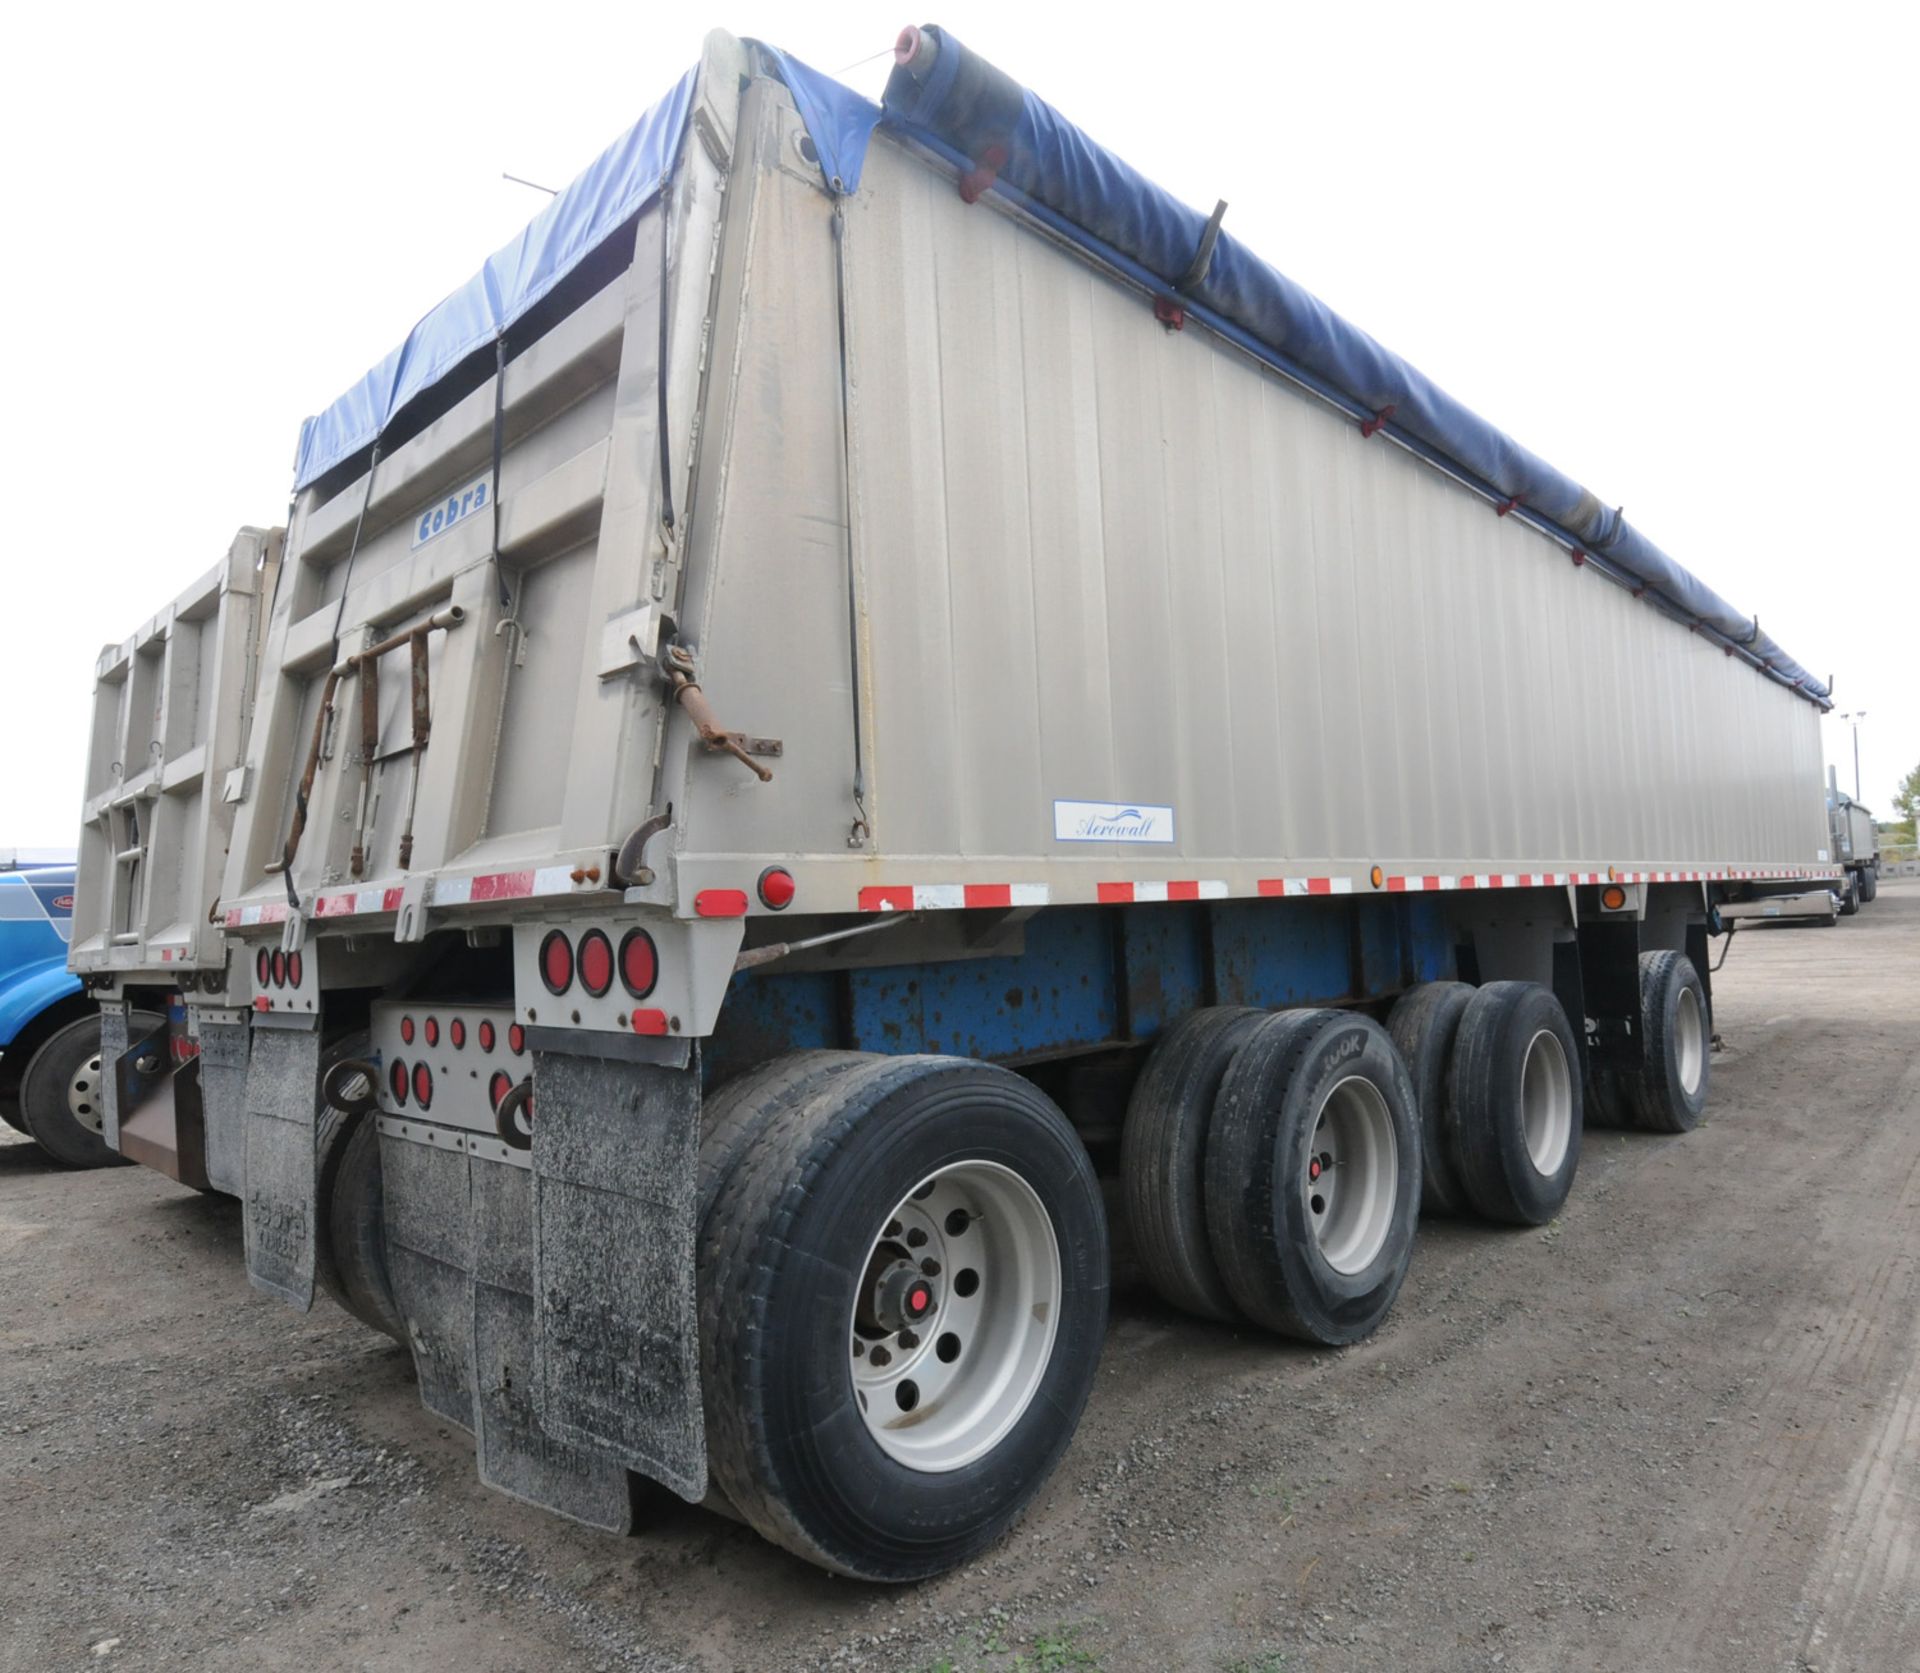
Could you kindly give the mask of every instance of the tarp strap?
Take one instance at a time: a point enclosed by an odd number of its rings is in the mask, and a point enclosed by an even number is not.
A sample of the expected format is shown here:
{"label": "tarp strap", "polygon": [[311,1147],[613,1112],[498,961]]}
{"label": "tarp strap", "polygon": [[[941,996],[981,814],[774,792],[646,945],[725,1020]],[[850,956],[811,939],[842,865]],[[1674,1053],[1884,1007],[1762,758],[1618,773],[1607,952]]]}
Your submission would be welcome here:
{"label": "tarp strap", "polygon": [[670,255],[669,232],[670,194],[667,181],[663,180],[660,195],[660,279],[657,368],[658,408],[657,422],[662,524],[670,534],[675,528],[668,421],[668,350],[670,323]]}
{"label": "tarp strap", "polygon": [[849,614],[849,648],[852,706],[853,779],[851,792],[858,817],[849,836],[849,846],[863,845],[871,834],[864,799],[864,748],[862,731],[858,574],[853,517],[854,496],[851,424],[851,384],[848,361],[849,347],[843,197],[834,195],[831,229],[834,243],[839,372],[841,391],[844,472],[847,514],[847,591]]}

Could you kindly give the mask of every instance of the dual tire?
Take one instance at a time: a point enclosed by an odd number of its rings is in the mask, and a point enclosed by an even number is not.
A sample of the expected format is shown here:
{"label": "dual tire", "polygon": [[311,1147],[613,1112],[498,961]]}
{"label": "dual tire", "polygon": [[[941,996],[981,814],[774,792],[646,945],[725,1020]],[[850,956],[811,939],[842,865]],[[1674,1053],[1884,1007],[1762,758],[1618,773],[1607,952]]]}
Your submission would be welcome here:
{"label": "dual tire", "polygon": [[710,1471],[729,1508],[769,1540],[830,1571],[877,1582],[921,1580],[967,1561],[998,1539],[1038,1493],[1066,1448],[1091,1388],[1107,1319],[1107,1240],[1100,1190],[1082,1144],[1061,1112],[1025,1079],[990,1065],[955,1058],[808,1053],[774,1061],[715,1094],[704,1113],[697,1268],[703,1384]]}
{"label": "dual tire", "polygon": [[1291,1338],[1323,1345],[1350,1344],[1374,1330],[1392,1305],[1410,1261],[1422,1185],[1417,1100],[1405,1067],[1385,1031],[1362,1014],[1325,1009],[1270,1013],[1219,1007],[1192,1012],[1168,1030],[1136,1083],[1123,1131],[1121,1171],[1130,1229],[1147,1279],[1164,1299],[1200,1316],[1231,1322],[1247,1320]]}
{"label": "dual tire", "polygon": [[[102,1058],[100,1020],[97,1011],[61,1027],[36,1050],[20,1082],[17,1124],[55,1161],[68,1168],[87,1169],[121,1165],[127,1160],[107,1145],[103,1135],[105,1078],[113,1071]],[[161,1025],[162,1017],[138,1011],[131,1018],[131,1037],[138,1039]]]}

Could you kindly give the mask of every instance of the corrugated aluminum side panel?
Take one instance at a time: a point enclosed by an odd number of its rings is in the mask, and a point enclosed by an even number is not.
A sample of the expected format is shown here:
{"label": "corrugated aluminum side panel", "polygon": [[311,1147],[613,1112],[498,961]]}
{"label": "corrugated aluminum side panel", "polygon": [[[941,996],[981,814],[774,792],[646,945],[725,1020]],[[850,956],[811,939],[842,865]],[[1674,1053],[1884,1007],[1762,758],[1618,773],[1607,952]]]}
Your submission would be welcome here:
{"label": "corrugated aluminum side panel", "polygon": [[219,889],[233,815],[230,776],[241,770],[266,615],[279,570],[284,531],[242,528],[225,558],[122,644],[104,649],[96,663],[93,716],[79,852],[70,965],[75,971],[169,974],[222,963],[223,933],[208,920]]}

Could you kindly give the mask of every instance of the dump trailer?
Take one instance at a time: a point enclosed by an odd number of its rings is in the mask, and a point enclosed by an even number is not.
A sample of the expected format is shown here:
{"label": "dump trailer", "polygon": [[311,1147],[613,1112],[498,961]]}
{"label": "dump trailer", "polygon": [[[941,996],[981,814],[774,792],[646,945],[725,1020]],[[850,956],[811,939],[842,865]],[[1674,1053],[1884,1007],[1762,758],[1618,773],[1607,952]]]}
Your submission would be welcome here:
{"label": "dump trailer", "polygon": [[1840,914],[1849,916],[1876,897],[1880,855],[1877,823],[1871,811],[1844,793],[1838,785],[1836,768],[1828,767],[1827,807],[1833,859],[1844,871],[1836,892]]}
{"label": "dump trailer", "polygon": [[[191,1187],[241,1194],[241,1158],[209,1157],[200,1108],[200,1074],[224,1072],[218,1053],[203,1067],[198,1039],[188,1030],[187,995],[214,1017],[250,994],[235,965],[247,950],[228,935],[216,909],[234,816],[247,791],[246,742],[284,530],[242,527],[222,558],[124,640],[104,647],[95,662],[92,713],[68,965],[101,1004],[91,1009],[89,1054],[108,1065],[108,1084],[95,1121],[106,1147]],[[242,1038],[236,1070],[243,1074],[247,1059]]]}
{"label": "dump trailer", "polygon": [[[715,1505],[830,1571],[898,1582],[963,1563],[1012,1525],[1064,1451],[1092,1385],[1107,1316],[1110,1199],[1155,1289],[1195,1315],[1322,1346],[1363,1338],[1393,1303],[1424,1211],[1539,1224],[1571,1188],[1588,1119],[1681,1132],[1698,1121],[1709,1083],[1709,945],[1719,905],[1763,878],[1829,879],[1819,795],[1824,685],[1602,502],[1491,428],[995,69],[937,28],[906,30],[879,106],[769,47],[719,34],[661,101],[397,349],[306,426],[221,884],[222,984],[184,989],[189,1035],[233,1070],[199,1082],[208,1151],[235,1157],[252,1283],[302,1310],[319,1282],[410,1352],[427,1407],[471,1432],[484,1481],[593,1526],[628,1527],[635,1477]],[[152,1003],[129,976],[110,1006]]]}

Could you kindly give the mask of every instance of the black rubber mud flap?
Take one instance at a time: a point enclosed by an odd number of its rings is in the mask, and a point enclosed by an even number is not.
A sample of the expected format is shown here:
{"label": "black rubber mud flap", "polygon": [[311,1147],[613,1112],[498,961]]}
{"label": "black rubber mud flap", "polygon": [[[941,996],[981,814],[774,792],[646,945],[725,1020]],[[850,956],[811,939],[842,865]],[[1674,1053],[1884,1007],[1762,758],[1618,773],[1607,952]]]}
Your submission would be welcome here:
{"label": "black rubber mud flap", "polygon": [[247,1078],[246,1108],[244,1226],[248,1275],[254,1286],[304,1312],[311,1308],[314,1287],[317,1172],[315,1149],[315,1108],[321,1051],[318,1018],[287,1018],[291,1026],[267,1026],[256,1020]]}
{"label": "black rubber mud flap", "polygon": [[244,1200],[246,1176],[247,1084],[250,1032],[246,1021],[213,1021],[203,1015],[199,1033],[201,1090],[207,1179],[212,1188]]}
{"label": "black rubber mud flap", "polygon": [[462,1151],[383,1136],[380,1154],[389,1276],[414,1358],[422,1403],[427,1409],[469,1431],[476,1431],[473,1395],[470,1186],[468,1156]]}
{"label": "black rubber mud flap", "polygon": [[532,1172],[524,1167],[476,1162],[471,1166],[474,1261],[472,1307],[475,1430],[479,1476],[486,1485],[589,1526],[622,1534],[631,1530],[632,1499],[626,1467],[602,1449],[578,1447],[544,1432],[535,1403],[536,1334],[531,1262]]}
{"label": "black rubber mud flap", "polygon": [[[100,1005],[100,1060],[103,1066],[116,1065],[131,1045],[127,1005],[121,1000],[107,1000]],[[109,1071],[102,1074],[101,1091],[102,1137],[107,1146],[115,1151],[119,1149],[119,1111],[114,1075]]]}
{"label": "black rubber mud flap", "polygon": [[707,1460],[698,1363],[695,1266],[700,1095],[698,1071],[534,1052],[534,1288],[537,1329],[536,1378],[541,1429],[556,1438],[600,1449],[694,1503],[707,1493]]}

